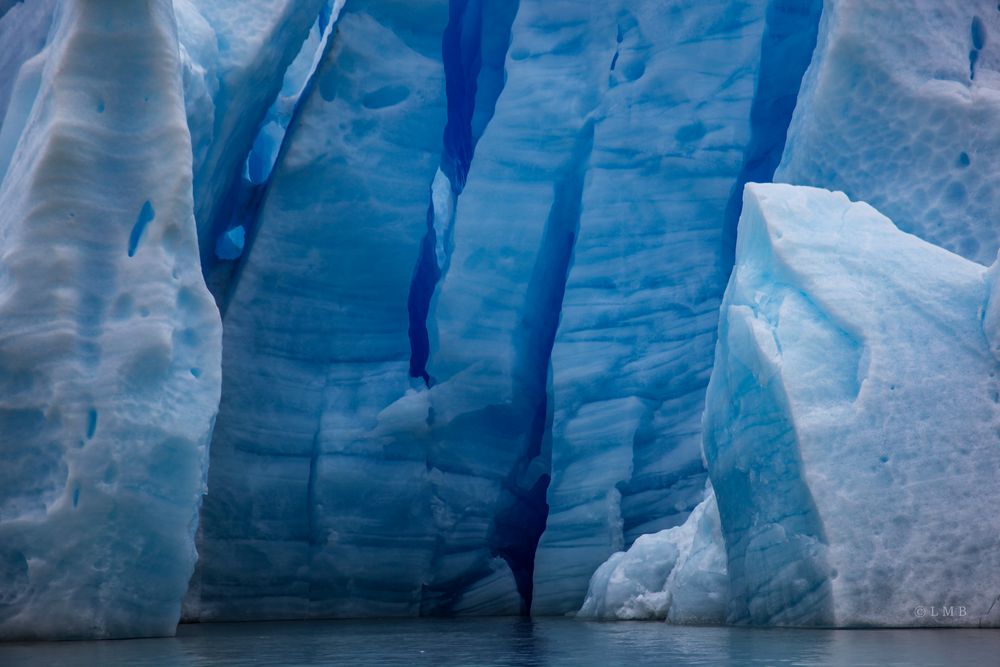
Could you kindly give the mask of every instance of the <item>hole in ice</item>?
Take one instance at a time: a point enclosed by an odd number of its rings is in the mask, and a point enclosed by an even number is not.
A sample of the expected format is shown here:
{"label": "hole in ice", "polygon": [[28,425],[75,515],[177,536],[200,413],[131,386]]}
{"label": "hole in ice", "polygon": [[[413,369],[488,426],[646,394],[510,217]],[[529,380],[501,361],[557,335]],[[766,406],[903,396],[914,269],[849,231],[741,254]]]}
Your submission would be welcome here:
{"label": "hole in ice", "polygon": [[98,416],[96,409],[89,409],[88,416],[86,434],[87,440],[92,439],[96,431]]}
{"label": "hole in ice", "polygon": [[389,85],[378,89],[364,96],[362,103],[365,108],[372,109],[379,109],[397,105],[409,97],[410,91],[408,87],[400,85]]}
{"label": "hole in ice", "polygon": [[75,484],[72,493],[72,504],[75,509],[79,505],[80,489],[79,484]]}
{"label": "hole in ice", "polygon": [[974,49],[980,50],[984,48],[987,38],[987,31],[984,23],[979,16],[975,16],[972,21],[971,28],[971,35]]}
{"label": "hole in ice", "polygon": [[629,81],[636,81],[644,75],[646,67],[644,62],[640,60],[636,60],[627,64],[624,68],[623,71],[625,78]]}
{"label": "hole in ice", "polygon": [[618,45],[612,59],[610,70],[614,72],[621,54],[621,49],[620,45],[623,43],[624,37],[624,31],[620,23],[617,27],[616,42]]}
{"label": "hole in ice", "polygon": [[975,66],[978,59],[979,53],[977,50],[972,50],[969,52],[970,74],[970,79],[974,80],[975,76]]}
{"label": "hole in ice", "polygon": [[885,463],[887,463],[889,459],[890,458],[886,455],[881,455],[879,458],[880,462]]}
{"label": "hole in ice", "polygon": [[970,157],[966,152],[962,152],[959,156],[958,161],[958,165],[961,167],[968,167],[971,163]]}
{"label": "hole in ice", "polygon": [[134,224],[130,235],[128,247],[128,257],[134,256],[143,233],[147,226],[155,217],[155,212],[149,200],[146,200],[143,205]]}
{"label": "hole in ice", "polygon": [[192,367],[190,370],[191,375],[196,378],[200,378],[200,377],[202,373],[200,369],[196,367]]}
{"label": "hole in ice", "polygon": [[105,106],[105,102],[102,100],[98,100],[97,106],[96,109],[98,113],[104,113],[106,107]]}

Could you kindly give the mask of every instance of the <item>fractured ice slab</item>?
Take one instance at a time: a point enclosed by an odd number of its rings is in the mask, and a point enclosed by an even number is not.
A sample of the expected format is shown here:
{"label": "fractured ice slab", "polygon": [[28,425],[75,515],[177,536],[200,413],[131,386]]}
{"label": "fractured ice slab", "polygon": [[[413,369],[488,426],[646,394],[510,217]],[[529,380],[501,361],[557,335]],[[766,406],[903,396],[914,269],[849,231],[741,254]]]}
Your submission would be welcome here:
{"label": "fractured ice slab", "polygon": [[221,333],[218,313],[201,277],[192,209],[191,155],[179,70],[174,15],[169,1],[68,0],[59,4],[55,29],[10,167],[0,186],[0,321],[0,633],[0,638],[83,638],[173,635],[195,559],[194,534],[206,473],[208,441],[219,398]]}
{"label": "fractured ice slab", "polygon": [[[569,100],[582,88],[591,94],[570,106],[574,123],[587,113],[594,124],[593,148],[582,189],[581,212],[551,363],[552,483],[548,492],[549,516],[536,556],[533,611],[562,614],[580,607],[591,574],[610,554],[631,544],[639,535],[679,524],[699,500],[705,480],[700,453],[700,420],[714,349],[718,309],[732,262],[732,236],[739,210],[738,194],[746,179],[769,180],[780,156],[797,89],[812,52],[820,4],[811,0],[742,2],[687,0],[666,3],[652,1],[591,3],[577,39],[553,40],[553,66],[535,58],[520,58],[511,65],[511,77],[543,77],[554,100]],[[539,126],[552,134],[565,119],[553,113],[538,117]],[[524,134],[520,156],[521,163],[532,160],[530,134]],[[581,71],[570,76],[560,71],[571,65]],[[537,104],[524,106],[534,120]]]}
{"label": "fractured ice slab", "polygon": [[185,95],[194,159],[195,212],[203,262],[211,258],[216,243],[216,232],[224,232],[227,219],[227,195],[240,174],[265,115],[280,91],[286,71],[296,58],[309,32],[328,0],[174,0],[180,37]]}
{"label": "fractured ice slab", "polygon": [[728,582],[725,551],[715,497],[709,488],[707,497],[692,511],[684,524],[655,533],[640,536],[627,551],[616,553],[597,569],[590,582],[586,597],[577,617],[613,620],[663,620],[675,624],[720,624],[725,621],[728,601]]}
{"label": "fractured ice slab", "polygon": [[[1000,618],[993,604],[1000,593],[1000,533],[980,515],[996,502],[1000,479],[1000,366],[992,356],[980,323],[986,291],[984,267],[906,234],[866,203],[853,203],[842,193],[784,185],[750,185],[746,190],[735,268],[723,304],[715,366],[708,390],[704,448],[717,498],[728,555],[731,592],[728,620],[734,623],[837,626],[996,625]],[[955,610],[951,617],[920,615],[931,608]]]}
{"label": "fractured ice slab", "polygon": [[1000,199],[993,166],[1000,147],[1000,133],[996,120],[1000,115],[1000,12],[994,0],[965,0],[956,3],[937,0],[826,0],[815,58],[805,79],[782,162],[774,178],[778,181],[841,190],[854,199],[867,201],[893,220],[901,229],[980,263],[992,263],[1000,246],[1000,227],[995,221]]}
{"label": "fractured ice slab", "polygon": [[448,19],[448,3],[441,0],[403,1],[355,0],[346,5],[340,24],[286,141],[254,233],[249,234],[225,318],[224,391],[212,447],[209,490],[202,517],[201,558],[185,613],[201,619],[303,618],[308,616],[419,615],[431,561],[445,551],[435,522],[454,510],[434,497],[426,447],[427,405],[410,386],[407,300],[414,265],[426,228],[431,183],[439,163],[446,108],[440,39]]}

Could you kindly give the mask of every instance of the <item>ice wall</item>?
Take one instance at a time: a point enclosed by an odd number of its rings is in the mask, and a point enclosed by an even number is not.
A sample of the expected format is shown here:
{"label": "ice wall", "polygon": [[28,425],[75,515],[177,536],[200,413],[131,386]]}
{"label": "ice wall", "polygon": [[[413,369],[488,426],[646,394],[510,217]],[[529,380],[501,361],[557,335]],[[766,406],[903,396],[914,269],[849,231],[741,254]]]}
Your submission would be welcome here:
{"label": "ice wall", "polygon": [[[656,3],[440,1],[405,10],[393,3],[348,5],[312,90],[292,122],[227,298],[226,386],[213,455],[212,495],[205,509],[203,565],[192,596],[192,616],[219,618],[314,615],[472,613],[567,613],[579,607],[595,567],[641,534],[679,524],[699,500],[705,479],[697,442],[719,303],[731,263],[734,194],[749,177],[768,178],[776,163],[818,22],[818,2],[675,2],[669,12]],[[401,347],[403,331],[409,342],[408,369],[400,374]],[[405,569],[373,566],[392,557],[410,563]],[[365,483],[389,475],[395,487]]]}
{"label": "ice wall", "polygon": [[309,616],[403,615],[419,613],[422,591],[438,541],[424,435],[426,412],[405,416],[398,434],[386,408],[410,394],[407,298],[413,267],[425,228],[431,181],[440,158],[446,106],[440,39],[448,19],[448,3],[435,0],[412,3],[356,0],[346,6],[336,33],[291,128],[235,282],[226,317],[223,398],[213,443],[208,495],[202,518],[202,557],[187,613],[201,619],[298,618]]}
{"label": "ice wall", "polygon": [[[732,262],[732,245],[743,182],[770,179],[780,155],[798,87],[814,47],[820,2],[744,2],[616,2],[589,6],[579,41],[554,40],[561,68],[572,62],[582,74],[542,71],[529,60],[511,64],[511,78],[551,80],[552,101],[572,98],[583,78],[590,96],[572,106],[571,112],[593,124],[593,144],[580,194],[581,211],[551,363],[552,483],[548,493],[549,516],[536,558],[534,611],[559,614],[579,608],[592,573],[605,558],[631,544],[640,535],[680,524],[702,496],[704,474],[700,453],[700,421],[714,348],[719,305]],[[521,140],[531,151],[533,137],[523,132]],[[551,131],[560,117],[555,115],[544,128]]]}
{"label": "ice wall", "polygon": [[[8,170],[0,185],[0,321],[0,459],[0,638],[86,638],[173,635],[195,559],[194,535],[206,470],[208,441],[220,393],[220,319],[201,278],[192,210],[191,151],[179,71],[174,15],[169,1],[123,3],[110,0],[68,0],[59,4],[52,41],[37,76],[36,95],[14,101],[27,113]],[[0,21],[11,20],[21,8],[14,7]]]}
{"label": "ice wall", "polygon": [[842,190],[853,198],[870,202],[906,231],[980,263],[992,263],[1000,246],[1000,226],[995,225],[998,195],[990,166],[1000,147],[995,120],[1000,114],[1000,41],[992,36],[1000,31],[1000,5],[991,1],[941,2],[937,0],[826,0],[816,55],[805,81],[776,181]]}
{"label": "ice wall", "polygon": [[733,623],[837,626],[996,625],[1000,620],[994,604],[1000,585],[1000,540],[992,523],[979,518],[998,482],[998,427],[1000,423],[998,368],[980,326],[986,268],[904,233],[867,204],[851,202],[843,193],[783,185],[752,185],[747,188],[734,270],[723,305],[715,367],[708,390],[704,445],[726,540],[731,589],[728,620]]}

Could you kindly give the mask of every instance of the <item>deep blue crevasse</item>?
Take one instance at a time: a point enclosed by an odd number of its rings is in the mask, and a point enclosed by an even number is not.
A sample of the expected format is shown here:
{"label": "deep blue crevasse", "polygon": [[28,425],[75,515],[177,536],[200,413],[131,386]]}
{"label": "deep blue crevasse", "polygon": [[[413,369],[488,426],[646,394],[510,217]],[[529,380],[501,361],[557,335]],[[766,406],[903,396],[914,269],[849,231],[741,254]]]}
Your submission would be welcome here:
{"label": "deep blue crevasse", "polygon": [[[270,121],[269,116],[264,118],[246,159],[240,167],[247,171],[237,177],[230,188],[220,209],[223,213],[212,222],[211,237],[214,241],[212,251],[204,255],[202,269],[209,287],[224,318],[229,299],[237,284],[242,267],[251,250],[256,234],[257,223],[270,185],[275,166],[280,162],[296,126],[304,101],[308,99],[315,82],[318,66],[323,57],[317,59],[294,105],[290,120],[276,148],[273,141],[264,131],[264,126]],[[323,56],[332,44],[333,0],[326,0],[317,17],[320,33],[326,37],[318,49]],[[238,257],[229,257],[222,249],[226,248],[225,236],[238,227],[243,227],[244,246]],[[277,156],[273,161],[267,155],[276,150]]]}
{"label": "deep blue crevasse", "polygon": [[744,161],[728,202],[723,222],[724,270],[728,273],[733,268],[738,223],[741,213],[744,186],[750,182],[771,182],[782,157],[789,127],[795,108],[802,79],[809,66],[816,45],[823,0],[772,0],[767,9],[765,30],[762,41],[760,67],[751,108],[751,137],[744,154]]}
{"label": "deep blue crevasse", "polygon": [[491,550],[505,559],[512,571],[527,613],[531,606],[535,552],[546,524],[548,509],[546,496],[551,477],[551,412],[548,405],[551,354],[560,320],[567,281],[579,232],[585,179],[594,145],[594,121],[589,119],[578,133],[572,152],[560,178],[555,184],[553,201],[543,234],[540,251],[530,280],[516,343],[518,377],[514,381],[523,390],[520,398],[533,408],[533,418],[530,427],[528,446],[520,463],[505,483],[505,502],[495,517],[490,539]]}
{"label": "deep blue crevasse", "polygon": [[[511,28],[518,9],[518,0],[451,0],[449,7],[449,21],[442,38],[442,56],[445,72],[447,103],[447,120],[444,132],[441,169],[450,183],[453,206],[464,188],[477,144],[494,113],[496,104],[505,83],[504,65],[511,38]],[[410,377],[422,378],[429,387],[433,382],[426,370],[430,349],[427,321],[435,288],[447,267],[439,265],[435,249],[438,242],[434,208],[431,202],[426,221],[427,231],[421,245],[408,299],[409,335],[411,344]]]}

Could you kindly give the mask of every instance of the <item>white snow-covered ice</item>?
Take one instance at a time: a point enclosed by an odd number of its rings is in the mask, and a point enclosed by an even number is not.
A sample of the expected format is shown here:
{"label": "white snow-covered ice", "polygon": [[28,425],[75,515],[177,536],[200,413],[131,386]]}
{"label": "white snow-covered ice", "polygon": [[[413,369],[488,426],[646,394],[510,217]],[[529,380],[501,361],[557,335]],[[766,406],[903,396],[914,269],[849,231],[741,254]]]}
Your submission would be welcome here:
{"label": "white snow-covered ice", "polygon": [[[1000,593],[1000,532],[981,515],[1000,485],[1000,371],[980,324],[986,295],[986,268],[905,233],[868,204],[850,201],[844,194],[807,187],[752,184],[746,190],[734,271],[723,304],[715,366],[708,391],[704,448],[717,498],[728,557],[731,591],[728,620],[735,623],[834,626],[996,625],[1000,619],[993,604]],[[931,608],[957,610],[948,618],[921,614]]]}
{"label": "white snow-covered ice", "polygon": [[706,497],[692,512],[682,525],[637,538],[628,551],[615,553],[598,568],[591,579],[585,600],[576,616],[583,618],[614,620],[664,620],[673,624],[716,625],[725,621],[729,597],[726,556],[715,497],[709,486]]}

